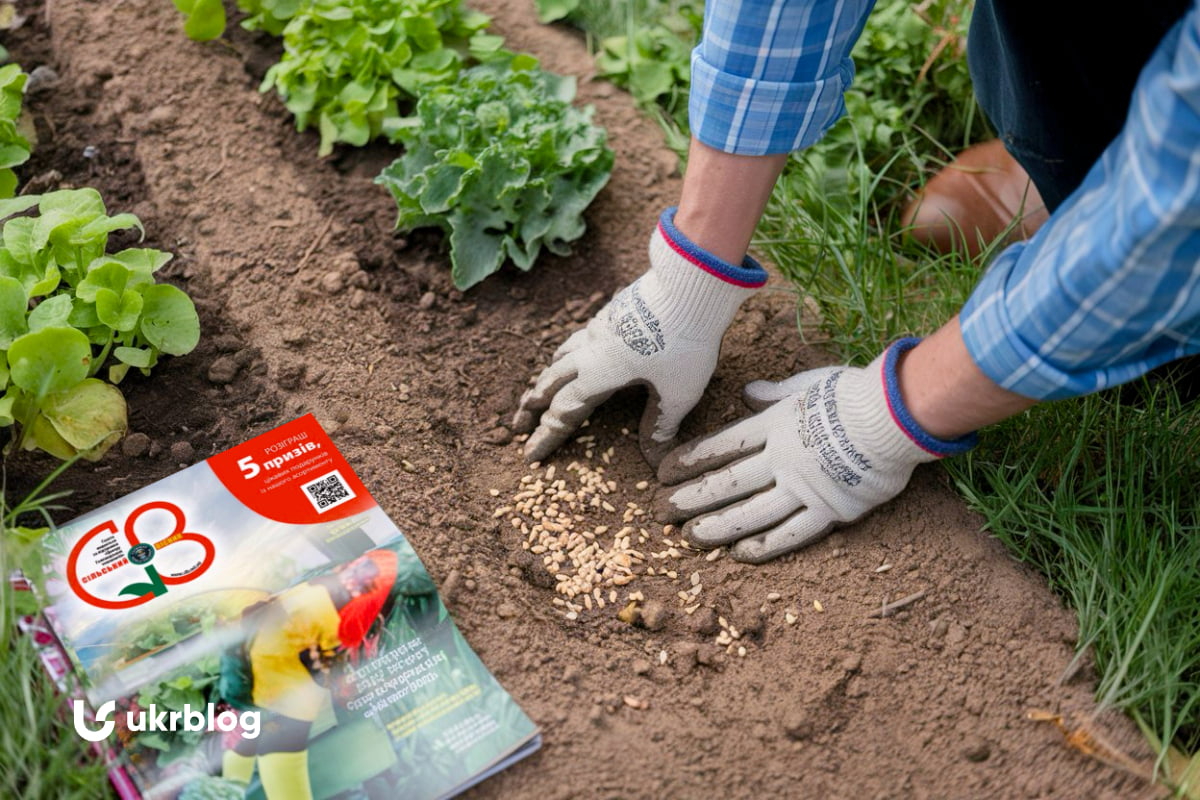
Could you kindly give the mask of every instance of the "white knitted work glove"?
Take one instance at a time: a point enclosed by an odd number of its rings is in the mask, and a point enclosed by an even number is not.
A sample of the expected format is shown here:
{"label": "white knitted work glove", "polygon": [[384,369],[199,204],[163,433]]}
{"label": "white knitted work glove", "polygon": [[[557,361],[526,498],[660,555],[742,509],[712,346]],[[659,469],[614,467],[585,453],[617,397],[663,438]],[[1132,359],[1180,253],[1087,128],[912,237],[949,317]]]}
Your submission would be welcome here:
{"label": "white knitted work glove", "polygon": [[654,466],[671,447],[683,418],[698,402],[717,364],[721,341],[740,304],[766,281],[766,271],[748,255],[740,267],[720,260],[690,242],[673,226],[674,207],[664,212],[649,244],[650,270],[620,292],[581,330],[576,332],[557,349],[552,361],[522,398],[512,424],[517,432],[533,431],[524,450],[527,461],[541,460],[566,440],[597,406],[619,389],[644,384],[650,392],[638,434],[644,456]]}
{"label": "white knitted work glove", "polygon": [[671,521],[691,520],[682,529],[687,540],[703,548],[729,545],[736,560],[760,563],[807,544],[826,534],[835,524],[851,522],[895,496],[906,486],[917,464],[969,450],[976,443],[975,433],[952,441],[937,440],[920,428],[904,406],[895,372],[900,355],[917,344],[917,339],[900,340],[866,368],[825,368],[802,373],[777,384],[759,381],[746,386],[747,402],[766,410],[670,453],[659,467],[659,478],[669,485],[703,476],[672,491],[661,511]]}

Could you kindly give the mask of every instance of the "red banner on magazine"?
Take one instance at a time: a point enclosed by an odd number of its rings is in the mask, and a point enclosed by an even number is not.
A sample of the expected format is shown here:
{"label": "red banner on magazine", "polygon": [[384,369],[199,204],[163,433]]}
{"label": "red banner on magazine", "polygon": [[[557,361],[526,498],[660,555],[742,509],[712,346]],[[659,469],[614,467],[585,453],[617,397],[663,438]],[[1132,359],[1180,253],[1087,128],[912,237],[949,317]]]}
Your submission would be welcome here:
{"label": "red banner on magazine", "polygon": [[286,524],[312,524],[348,517],[372,508],[376,502],[311,414],[300,418],[208,459],[207,463],[224,486],[244,505],[264,517]]}

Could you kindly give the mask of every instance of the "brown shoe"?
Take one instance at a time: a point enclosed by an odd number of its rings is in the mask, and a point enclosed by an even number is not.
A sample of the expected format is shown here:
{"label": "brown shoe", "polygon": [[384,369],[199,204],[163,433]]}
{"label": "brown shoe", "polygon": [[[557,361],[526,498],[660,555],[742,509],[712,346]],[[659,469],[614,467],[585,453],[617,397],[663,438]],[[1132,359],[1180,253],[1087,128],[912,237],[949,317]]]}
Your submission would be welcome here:
{"label": "brown shoe", "polygon": [[1028,238],[1047,220],[1048,213],[1036,188],[1025,171],[1007,151],[1000,140],[992,140],[969,147],[930,180],[903,212],[901,223],[908,227],[913,238],[941,252],[964,249],[972,256],[977,256],[982,249],[1007,231],[1006,243]]}

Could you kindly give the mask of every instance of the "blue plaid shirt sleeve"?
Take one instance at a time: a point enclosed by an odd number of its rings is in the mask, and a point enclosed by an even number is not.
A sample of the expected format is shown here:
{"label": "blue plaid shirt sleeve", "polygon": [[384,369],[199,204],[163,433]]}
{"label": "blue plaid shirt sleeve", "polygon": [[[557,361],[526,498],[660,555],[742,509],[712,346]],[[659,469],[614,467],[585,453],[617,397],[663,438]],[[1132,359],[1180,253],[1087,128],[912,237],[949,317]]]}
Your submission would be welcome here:
{"label": "blue plaid shirt sleeve", "polygon": [[777,154],[801,149],[817,141],[845,111],[843,94],[855,76],[851,53],[875,0],[708,0],[702,37],[692,56],[692,85],[689,103],[689,119],[693,135],[706,145],[725,152],[747,155]]}
{"label": "blue plaid shirt sleeve", "polygon": [[1034,399],[1055,399],[1085,394],[1131,380],[1167,361],[1200,352],[1200,5],[1199,1],[1161,43],[1139,77],[1125,125],[1080,186],[1029,242],[1011,246],[997,257],[961,311],[960,324],[968,352],[984,373],[1004,388]]}

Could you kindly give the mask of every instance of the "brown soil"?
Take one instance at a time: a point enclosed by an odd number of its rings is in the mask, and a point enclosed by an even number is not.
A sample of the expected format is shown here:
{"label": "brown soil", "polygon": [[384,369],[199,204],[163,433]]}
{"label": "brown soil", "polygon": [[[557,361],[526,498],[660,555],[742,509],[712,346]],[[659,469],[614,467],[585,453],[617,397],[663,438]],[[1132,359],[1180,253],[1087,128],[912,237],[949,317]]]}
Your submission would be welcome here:
{"label": "brown soil", "polygon": [[[257,82],[278,45],[233,28],[224,43],[189,43],[171,4],[160,0],[56,0],[34,14],[12,44],[26,70],[48,63],[60,78],[27,98],[42,140],[22,177],[42,189],[94,184],[115,210],[136,212],[145,223],[150,244],[179,254],[166,274],[196,297],[207,337],[195,353],[163,365],[151,381],[130,380],[131,436],[98,465],[75,468],[65,481],[75,511],[87,510],[307,411],[315,413],[422,555],[469,641],[546,734],[542,752],[473,790],[476,797],[1087,797],[1153,795],[1141,781],[1067,747],[1055,727],[1024,718],[1035,707],[1091,716],[1094,681],[1088,667],[1072,668],[1076,624],[1039,577],[1014,562],[967,511],[936,467],[919,470],[908,493],[871,517],[795,555],[758,568],[686,552],[669,563],[680,578],[642,576],[628,586],[666,609],[655,630],[624,624],[613,605],[566,620],[541,566],[521,550],[522,536],[494,513],[528,472],[505,425],[527,380],[597,304],[644,269],[644,245],[659,210],[679,195],[675,159],[626,95],[590,78],[591,64],[580,36],[536,23],[529,2],[478,1],[513,47],[537,54],[549,69],[579,76],[581,101],[594,103],[618,154],[614,178],[588,213],[589,230],[570,259],[545,257],[529,275],[509,269],[466,294],[451,289],[445,245],[437,234],[395,235],[391,199],[371,179],[397,153],[385,146],[343,151],[320,162],[313,133],[298,134],[276,97],[258,94]],[[737,398],[743,382],[829,362],[829,354],[800,344],[793,294],[781,285],[750,300],[727,338],[722,366],[684,433],[697,434],[745,413]],[[651,506],[654,479],[627,433],[640,409],[637,395],[610,401],[588,428],[600,449],[614,447],[609,473],[620,501]],[[1134,752],[1138,736],[1126,719],[1102,714],[1094,724]],[[885,601],[922,590],[925,597],[886,620],[867,617]],[[717,614],[741,631],[745,657],[717,644]],[[701,609],[688,616],[675,595],[701,573]],[[585,454],[575,443],[554,458],[560,468]]]}

